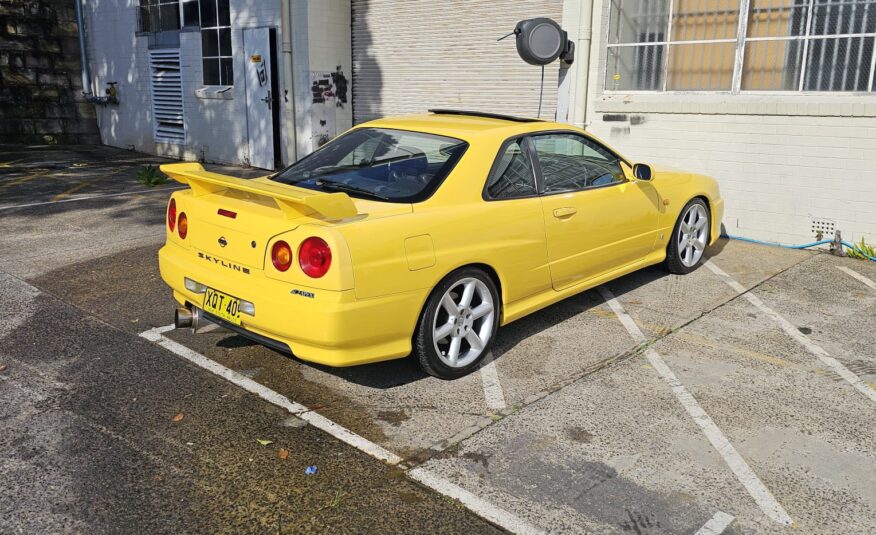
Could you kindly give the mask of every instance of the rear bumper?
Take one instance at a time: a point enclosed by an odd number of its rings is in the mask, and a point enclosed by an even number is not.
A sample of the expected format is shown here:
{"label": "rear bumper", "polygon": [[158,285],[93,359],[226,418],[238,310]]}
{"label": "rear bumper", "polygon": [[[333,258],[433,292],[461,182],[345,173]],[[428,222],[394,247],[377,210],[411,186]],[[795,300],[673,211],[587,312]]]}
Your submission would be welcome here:
{"label": "rear bumper", "polygon": [[[255,316],[242,314],[242,329],[250,333],[277,342],[272,347],[287,346],[297,358],[330,366],[350,366],[407,356],[411,350],[411,339],[421,307],[426,297],[427,290],[394,294],[366,300],[357,300],[353,290],[331,291],[303,287],[268,278],[259,271],[244,273],[201,262],[195,253],[170,242],[159,250],[159,265],[162,278],[171,288],[177,302],[202,307],[203,295],[186,290],[184,282],[185,277],[255,304]],[[300,290],[296,295],[291,293],[292,289]]]}

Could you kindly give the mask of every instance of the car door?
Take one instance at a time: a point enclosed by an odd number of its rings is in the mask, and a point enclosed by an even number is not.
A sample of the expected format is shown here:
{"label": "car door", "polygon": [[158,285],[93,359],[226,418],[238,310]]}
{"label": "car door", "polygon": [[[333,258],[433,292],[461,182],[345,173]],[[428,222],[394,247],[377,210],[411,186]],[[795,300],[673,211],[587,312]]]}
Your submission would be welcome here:
{"label": "car door", "polygon": [[530,140],[539,180],[552,284],[555,290],[560,290],[641,261],[654,247],[658,223],[658,195],[650,183],[632,178],[629,168],[616,154],[590,138],[576,132],[556,132],[531,136]]}
{"label": "car door", "polygon": [[481,239],[482,247],[489,247],[491,257],[504,277],[503,289],[506,305],[547,290],[551,289],[551,279],[544,239],[544,227],[542,209],[535,178],[534,164],[525,137],[507,140],[500,149],[487,178],[482,195],[484,203],[478,207],[479,229],[475,236]]}

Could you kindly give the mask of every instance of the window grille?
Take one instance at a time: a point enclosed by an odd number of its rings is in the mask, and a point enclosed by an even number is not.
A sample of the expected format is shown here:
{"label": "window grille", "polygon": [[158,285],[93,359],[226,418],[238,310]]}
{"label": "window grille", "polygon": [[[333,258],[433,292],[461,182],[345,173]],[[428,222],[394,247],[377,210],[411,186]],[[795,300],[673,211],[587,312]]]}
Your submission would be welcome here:
{"label": "window grille", "polygon": [[715,91],[736,93],[742,91],[875,92],[874,67],[876,40],[876,0],[611,0],[605,85],[605,91]]}

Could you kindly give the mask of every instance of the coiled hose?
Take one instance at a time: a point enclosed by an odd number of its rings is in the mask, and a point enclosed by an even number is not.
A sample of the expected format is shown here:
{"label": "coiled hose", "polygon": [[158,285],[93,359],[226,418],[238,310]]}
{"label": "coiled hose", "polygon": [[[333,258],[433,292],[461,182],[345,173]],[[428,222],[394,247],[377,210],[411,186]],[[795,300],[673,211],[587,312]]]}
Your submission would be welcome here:
{"label": "coiled hose", "polygon": [[[798,245],[790,245],[753,239],[734,235],[725,234],[721,236],[729,239],[752,243],[791,249],[805,249],[821,245],[833,243],[832,239],[826,239],[806,244]],[[853,244],[842,240],[841,244],[845,247],[854,251],[864,256],[870,260],[876,262],[876,258],[865,254],[860,248]]]}

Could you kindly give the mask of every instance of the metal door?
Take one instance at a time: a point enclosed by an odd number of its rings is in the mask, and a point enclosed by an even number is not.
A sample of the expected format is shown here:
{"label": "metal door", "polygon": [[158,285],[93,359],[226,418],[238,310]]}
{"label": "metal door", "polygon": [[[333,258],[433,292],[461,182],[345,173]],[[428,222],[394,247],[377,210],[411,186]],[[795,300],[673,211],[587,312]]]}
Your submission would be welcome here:
{"label": "metal door", "polygon": [[272,28],[252,28],[243,30],[243,37],[246,66],[245,70],[248,140],[248,152],[249,164],[254,167],[272,170],[276,168],[278,136],[278,117],[277,86],[273,70],[276,63],[273,53],[275,38]]}

